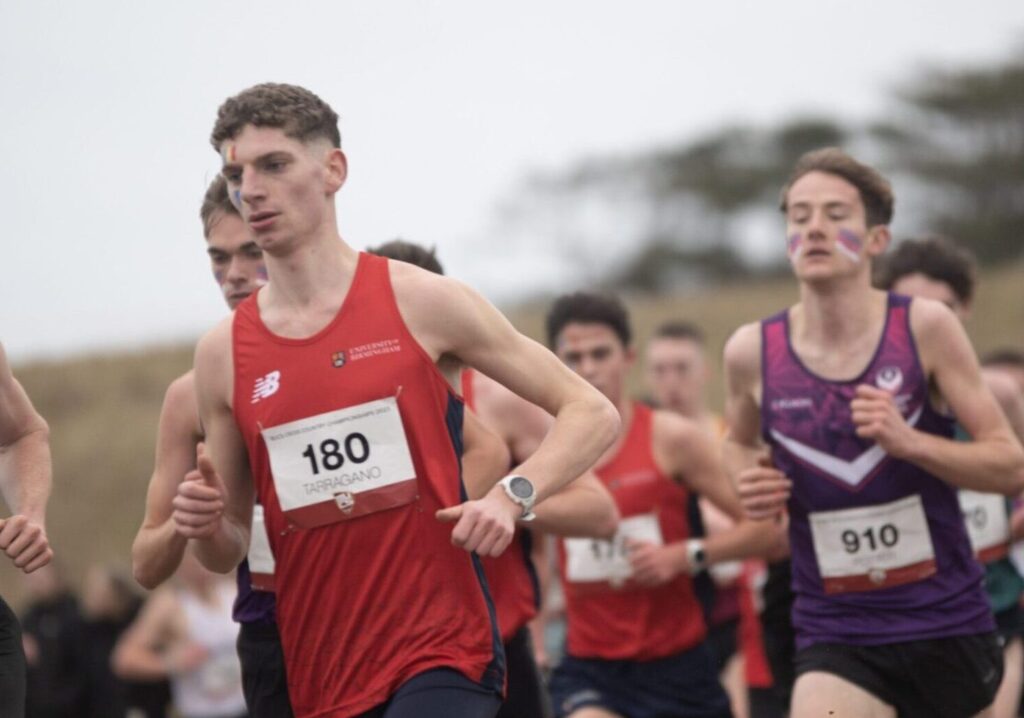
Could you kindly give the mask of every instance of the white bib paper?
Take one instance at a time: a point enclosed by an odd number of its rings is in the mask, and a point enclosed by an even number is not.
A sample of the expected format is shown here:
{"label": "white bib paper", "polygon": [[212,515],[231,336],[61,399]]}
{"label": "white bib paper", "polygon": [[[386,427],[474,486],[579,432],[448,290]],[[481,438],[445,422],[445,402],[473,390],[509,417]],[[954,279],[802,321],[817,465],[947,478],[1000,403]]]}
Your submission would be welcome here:
{"label": "white bib paper", "polygon": [[962,490],[959,493],[959,502],[973,551],[980,561],[987,563],[1006,556],[1009,550],[1010,534],[1010,527],[1005,498],[1001,495]]}
{"label": "white bib paper", "polygon": [[920,580],[936,573],[934,550],[920,496],[914,495],[886,504],[842,510],[810,513],[809,518],[817,561],[826,592],[830,594],[879,589]]}
{"label": "white bib paper", "polygon": [[254,505],[252,520],[249,552],[248,557],[252,589],[266,591],[274,591],[273,581],[275,568],[274,558],[270,545],[264,517],[264,510],[262,505],[258,503]]}
{"label": "white bib paper", "polygon": [[352,518],[408,503],[416,499],[416,475],[396,399],[389,397],[264,429],[262,434],[268,450],[274,483],[283,512],[293,523],[307,528]]}
{"label": "white bib paper", "polygon": [[564,538],[566,557],[566,572],[567,580],[574,583],[607,582],[613,585],[620,585],[631,577],[632,571],[626,548],[626,539],[631,539],[660,545],[664,543],[657,516],[653,513],[634,516],[621,520],[616,535],[610,540],[603,540],[584,538]]}

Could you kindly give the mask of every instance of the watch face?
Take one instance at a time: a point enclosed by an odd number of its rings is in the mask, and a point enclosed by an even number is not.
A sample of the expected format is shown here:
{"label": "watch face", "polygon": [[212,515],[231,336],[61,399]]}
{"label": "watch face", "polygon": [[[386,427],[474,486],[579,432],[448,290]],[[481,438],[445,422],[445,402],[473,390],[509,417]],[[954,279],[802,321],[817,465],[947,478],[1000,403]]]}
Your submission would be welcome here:
{"label": "watch face", "polygon": [[509,483],[509,487],[514,495],[519,498],[524,499],[530,498],[533,495],[534,491],[532,484],[526,478],[519,476],[514,476]]}

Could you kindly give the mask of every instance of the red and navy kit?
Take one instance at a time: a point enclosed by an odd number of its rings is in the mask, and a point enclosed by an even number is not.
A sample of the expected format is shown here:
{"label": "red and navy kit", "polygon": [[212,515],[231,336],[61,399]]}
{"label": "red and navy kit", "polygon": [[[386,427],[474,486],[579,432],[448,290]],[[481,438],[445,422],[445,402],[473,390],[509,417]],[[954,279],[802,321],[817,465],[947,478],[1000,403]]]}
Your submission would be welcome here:
{"label": "red and navy kit", "polygon": [[[263,502],[268,533],[276,564],[277,614],[288,671],[289,688],[296,717],[353,716],[385,702],[404,682],[430,669],[448,667],[495,691],[502,690],[504,665],[496,619],[478,558],[451,544],[451,526],[437,521],[435,511],[466,500],[461,480],[462,406],[433,362],[406,327],[395,301],[387,259],[361,253],[349,293],[331,324],[309,338],[293,339],[276,336],[262,323],[255,295],[237,308],[233,328],[235,417],[246,444],[256,489]],[[401,494],[381,492],[364,502],[361,494],[339,490],[312,513],[284,512],[272,470],[268,442],[278,441],[266,431],[288,425],[322,432],[316,418],[353,407],[376,406],[381,399],[395,402],[415,475],[413,483],[399,484]],[[310,492],[374,476],[365,443],[348,446],[350,463],[364,460],[359,473],[347,467],[330,474],[345,459],[338,446],[352,434],[325,448],[309,450],[308,459],[321,478],[307,486]],[[345,421],[366,420],[356,410]],[[311,518],[319,526],[303,528]]]}
{"label": "red and navy kit", "polygon": [[[503,642],[508,642],[537,615],[540,604],[539,581],[531,558],[532,536],[528,530],[517,527],[512,543],[499,557],[482,557],[485,574],[496,607],[500,632]],[[474,410],[473,370],[467,369],[461,374],[462,394],[467,409]]]}
{"label": "red and navy kit", "polygon": [[[574,583],[567,578],[565,543],[560,546],[560,566],[565,593],[568,630],[567,653],[572,657],[646,661],[672,656],[697,646],[706,637],[706,625],[689,576],[681,575],[658,587],[640,587],[629,581],[620,586]],[[594,471],[613,497],[623,520],[646,514],[655,514],[665,544],[682,541],[691,536],[686,508],[688,492],[680,483],[665,475],[655,461],[652,446],[653,410],[636,402],[628,434],[618,454]]]}

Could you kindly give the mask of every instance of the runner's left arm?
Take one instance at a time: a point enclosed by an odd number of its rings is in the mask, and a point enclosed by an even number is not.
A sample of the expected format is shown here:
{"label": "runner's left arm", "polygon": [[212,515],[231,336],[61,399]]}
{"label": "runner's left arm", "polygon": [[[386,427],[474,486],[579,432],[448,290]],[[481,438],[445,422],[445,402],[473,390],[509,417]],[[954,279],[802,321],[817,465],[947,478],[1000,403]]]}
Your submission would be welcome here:
{"label": "runner's left arm", "polygon": [[12,514],[9,518],[0,519],[0,548],[22,571],[29,573],[50,562],[52,555],[45,529],[45,513],[51,485],[51,466],[48,425],[33,407],[26,393],[11,372],[4,349],[0,345],[0,491]]}
{"label": "runner's left arm", "polygon": [[955,486],[982,492],[1014,495],[1024,489],[1024,453],[991,392],[984,384],[976,356],[961,324],[947,307],[938,302],[918,298],[913,300],[910,312],[912,329],[917,342],[922,363],[949,409],[970,436],[972,441],[955,441],[924,432],[910,426],[899,411],[891,394],[876,387],[861,385],[851,406],[858,436],[875,440],[891,456],[911,462]]}
{"label": "runner's left arm", "polygon": [[[392,269],[396,297],[403,316],[419,342],[436,358],[448,354],[477,369],[557,417],[554,426],[537,451],[512,471],[531,480],[538,503],[586,471],[614,439],[621,422],[612,403],[565,367],[550,351],[516,331],[505,317],[477,293],[453,279],[394,263]],[[452,534],[454,544],[484,555],[500,555],[511,541],[515,520],[521,516],[522,508],[508,498],[501,486],[494,487],[484,498],[440,511],[438,519],[457,522]]]}

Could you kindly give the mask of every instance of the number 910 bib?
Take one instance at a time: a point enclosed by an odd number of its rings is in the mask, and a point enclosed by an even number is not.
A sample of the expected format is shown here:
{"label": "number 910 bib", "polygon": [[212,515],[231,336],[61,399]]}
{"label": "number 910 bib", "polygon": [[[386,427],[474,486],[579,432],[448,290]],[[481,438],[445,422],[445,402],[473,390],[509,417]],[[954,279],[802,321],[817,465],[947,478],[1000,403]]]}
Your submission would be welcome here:
{"label": "number 910 bib", "polygon": [[868,591],[896,586],[924,579],[936,572],[934,549],[920,496],[914,495],[891,503],[843,510],[810,513],[809,518],[818,565],[826,594]]}
{"label": "number 910 bib", "polygon": [[418,497],[415,471],[396,399],[390,397],[268,428],[261,432],[268,450],[273,480],[284,516],[295,526],[309,528],[351,519],[413,502]]}

